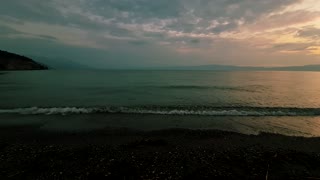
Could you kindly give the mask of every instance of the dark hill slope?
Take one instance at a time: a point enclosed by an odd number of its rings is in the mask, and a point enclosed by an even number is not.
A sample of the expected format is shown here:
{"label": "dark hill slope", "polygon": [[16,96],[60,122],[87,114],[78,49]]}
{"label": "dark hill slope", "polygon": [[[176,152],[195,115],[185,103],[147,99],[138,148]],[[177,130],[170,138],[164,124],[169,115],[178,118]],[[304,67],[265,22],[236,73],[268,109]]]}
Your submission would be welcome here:
{"label": "dark hill slope", "polygon": [[48,67],[44,65],[38,63],[31,59],[27,57],[4,51],[1,51],[0,49],[0,70],[44,70],[48,69]]}

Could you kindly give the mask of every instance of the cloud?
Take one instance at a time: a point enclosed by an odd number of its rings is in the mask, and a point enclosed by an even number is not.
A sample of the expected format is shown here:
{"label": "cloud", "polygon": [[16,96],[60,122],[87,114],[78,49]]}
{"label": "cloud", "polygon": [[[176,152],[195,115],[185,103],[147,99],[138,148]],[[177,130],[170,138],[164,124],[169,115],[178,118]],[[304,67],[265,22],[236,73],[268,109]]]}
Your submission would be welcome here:
{"label": "cloud", "polygon": [[263,17],[254,23],[251,28],[255,30],[256,31],[260,31],[273,29],[286,28],[295,25],[303,24],[311,22],[314,20],[318,19],[319,15],[320,17],[320,12],[310,12],[303,10],[297,10],[299,11],[287,12],[281,14],[277,14],[269,16]]}
{"label": "cloud", "polygon": [[12,34],[19,34],[21,33],[15,30],[15,29],[4,26],[1,26],[0,24],[0,36],[6,36]]}
{"label": "cloud", "polygon": [[0,16],[5,17],[9,17],[17,19],[23,21],[37,21],[45,22],[56,23],[64,21],[59,12],[57,9],[51,6],[53,1],[52,0],[47,1],[33,0],[26,0],[22,1],[18,0],[12,0],[8,1],[2,2],[2,5],[0,7]]}
{"label": "cloud", "polygon": [[[238,57],[239,64],[252,63],[259,55],[264,56],[260,61],[268,60],[266,53],[291,51],[308,52],[308,48],[318,46],[317,42],[309,40],[319,35],[319,28],[312,25],[320,15],[319,11],[300,8],[289,10],[292,6],[303,4],[307,0],[175,0],[49,0],[45,1],[39,0],[12,0],[2,2],[0,9],[0,36],[7,41],[18,43],[19,38],[35,47],[41,45],[50,47],[53,42],[56,48],[66,46],[73,51],[86,49],[95,49],[97,54],[105,54],[95,58],[104,59],[106,65],[121,62],[129,64],[166,64],[170,61],[162,62],[163,57],[182,63],[223,63],[236,63],[234,58]],[[288,34],[284,33],[288,27],[294,30]],[[0,47],[10,47],[2,43]],[[127,60],[119,61],[120,57]],[[308,47],[303,48],[306,43]]]}
{"label": "cloud", "polygon": [[308,43],[285,43],[281,44],[277,44],[273,46],[273,49],[279,52],[286,53],[301,53],[305,52],[308,48],[312,46],[312,44]]}
{"label": "cloud", "polygon": [[309,27],[306,27],[298,31],[297,34],[298,37],[311,38],[319,39],[320,37],[320,28],[317,28],[313,26]]}
{"label": "cloud", "polygon": [[[275,0],[262,1],[243,0],[238,1],[232,0],[217,1],[207,0],[163,0],[159,1],[149,0],[89,0],[71,0],[67,1],[59,0],[50,0],[46,1],[36,0],[28,0],[22,1],[18,0],[4,1],[4,5],[0,7],[0,16],[7,16],[26,21],[65,25],[74,25],[86,29],[121,31],[129,30],[134,31],[157,31],[161,30],[168,31],[174,31],[188,33],[192,32],[199,33],[212,32],[217,33],[234,29],[242,23],[252,22],[258,17],[280,9],[288,5],[298,2],[300,0],[285,0],[281,1]],[[216,24],[212,26],[213,21]]]}
{"label": "cloud", "polygon": [[15,29],[5,26],[0,26],[0,37],[5,37],[14,39],[21,38],[30,38],[45,39],[51,41],[52,41],[59,40],[54,37],[45,35],[36,35],[15,30]]}

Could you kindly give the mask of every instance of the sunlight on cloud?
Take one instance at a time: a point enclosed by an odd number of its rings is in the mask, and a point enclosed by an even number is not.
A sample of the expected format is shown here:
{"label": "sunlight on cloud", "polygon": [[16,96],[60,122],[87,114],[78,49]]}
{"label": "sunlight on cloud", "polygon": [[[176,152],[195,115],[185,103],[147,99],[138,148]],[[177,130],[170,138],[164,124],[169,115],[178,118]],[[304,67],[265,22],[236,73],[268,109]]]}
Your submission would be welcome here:
{"label": "sunlight on cloud", "polygon": [[302,0],[300,3],[294,4],[285,8],[282,12],[295,11],[299,10],[314,11],[320,11],[320,1],[318,0]]}
{"label": "sunlight on cloud", "polygon": [[310,54],[316,55],[320,55],[320,46],[312,46],[306,49],[308,50]]}

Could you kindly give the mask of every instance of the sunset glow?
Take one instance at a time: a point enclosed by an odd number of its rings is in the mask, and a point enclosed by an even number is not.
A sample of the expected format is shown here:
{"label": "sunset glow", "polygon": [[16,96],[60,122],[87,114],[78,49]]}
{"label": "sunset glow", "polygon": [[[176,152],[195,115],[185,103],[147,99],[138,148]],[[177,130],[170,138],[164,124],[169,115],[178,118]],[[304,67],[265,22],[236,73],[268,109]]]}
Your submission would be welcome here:
{"label": "sunset glow", "polygon": [[[185,65],[218,64],[249,65],[255,66],[320,64],[320,0],[286,0],[282,1],[274,0],[267,1],[263,0],[217,1],[202,0],[146,1],[133,0],[129,2],[122,0],[116,1],[110,0],[106,1],[72,0],[68,1],[58,0],[43,1],[37,0],[13,0],[0,7],[0,40],[0,46],[5,49],[18,49],[21,53],[42,56],[43,54],[36,49],[50,47],[53,54],[59,54],[64,58],[75,58],[85,64],[92,63],[96,66],[119,66],[113,62],[121,61],[129,66]],[[80,53],[95,54],[90,63]],[[16,46],[17,42],[29,47],[27,49]],[[11,12],[10,8],[16,10]],[[68,49],[68,53],[63,52]]]}

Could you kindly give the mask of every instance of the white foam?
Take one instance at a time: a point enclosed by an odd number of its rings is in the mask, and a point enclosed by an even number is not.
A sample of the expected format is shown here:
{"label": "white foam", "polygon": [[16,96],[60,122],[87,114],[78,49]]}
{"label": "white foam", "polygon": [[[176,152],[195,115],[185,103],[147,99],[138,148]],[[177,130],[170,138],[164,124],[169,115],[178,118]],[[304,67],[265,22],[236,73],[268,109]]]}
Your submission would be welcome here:
{"label": "white foam", "polygon": [[5,114],[3,113],[10,114],[44,114],[48,115],[59,114],[75,114],[88,113],[92,113],[93,111],[94,110],[90,108],[86,108],[68,107],[60,107],[44,108],[32,107],[30,108],[26,108],[8,109],[0,109],[0,114]]}
{"label": "white foam", "polygon": [[271,111],[255,111],[235,110],[219,110],[221,111],[215,110],[199,110],[201,111],[193,110],[172,110],[166,111],[156,110],[128,110],[123,112],[123,113],[142,114],[152,114],[171,115],[195,115],[214,116],[295,116],[298,114],[294,112]]}
{"label": "white foam", "polygon": [[30,114],[37,115],[35,114],[52,115],[59,114],[63,115],[72,114],[79,114],[102,113],[114,113],[137,114],[148,114],[171,115],[188,115],[211,116],[306,116],[319,115],[318,113],[311,110],[307,111],[298,111],[285,109],[281,110],[268,110],[262,108],[250,109],[247,110],[243,109],[222,109],[224,108],[209,110],[204,110],[176,109],[172,108],[172,109],[165,108],[167,109],[137,108],[122,107],[112,108],[108,107],[100,108],[92,108],[70,107],[52,107],[48,108],[34,107],[28,108],[4,109],[0,109],[0,114],[21,114],[25,115]]}

